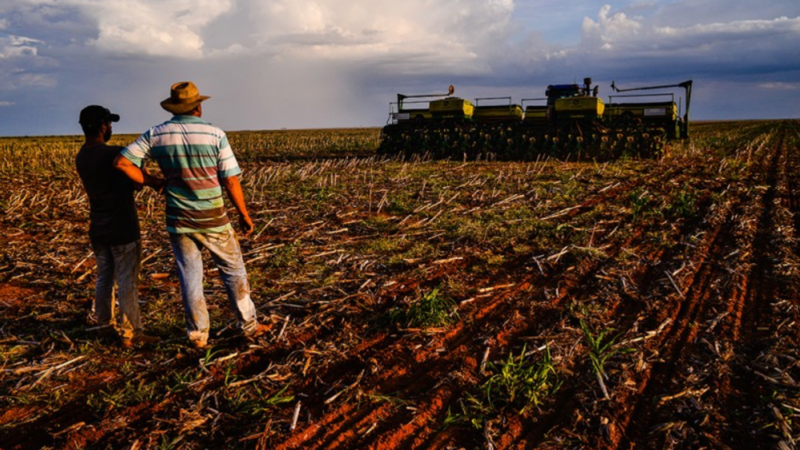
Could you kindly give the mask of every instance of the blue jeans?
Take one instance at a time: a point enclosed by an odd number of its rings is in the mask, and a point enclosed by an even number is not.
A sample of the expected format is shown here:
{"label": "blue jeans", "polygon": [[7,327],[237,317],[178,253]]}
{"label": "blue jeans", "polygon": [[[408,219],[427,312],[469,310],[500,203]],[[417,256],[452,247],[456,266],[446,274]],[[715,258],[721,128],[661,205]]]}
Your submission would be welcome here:
{"label": "blue jeans", "polygon": [[123,338],[133,338],[134,332],[139,333],[142,329],[138,299],[138,281],[141,259],[141,239],[128,244],[111,246],[92,241],[92,245],[97,265],[97,279],[95,289],[95,314],[100,326],[107,325],[116,326],[115,315],[114,286],[116,280],[122,319],[118,329]]}
{"label": "blue jeans", "polygon": [[203,267],[201,250],[205,248],[209,250],[213,260],[221,276],[228,296],[230,307],[237,321],[238,328],[246,335],[254,331],[257,327],[256,310],[250,296],[250,289],[240,247],[233,230],[217,233],[202,233],[170,234],[170,239],[176,260],[181,287],[183,304],[185,309],[188,336],[190,340],[204,340],[208,338],[210,324],[207,307],[203,292]]}

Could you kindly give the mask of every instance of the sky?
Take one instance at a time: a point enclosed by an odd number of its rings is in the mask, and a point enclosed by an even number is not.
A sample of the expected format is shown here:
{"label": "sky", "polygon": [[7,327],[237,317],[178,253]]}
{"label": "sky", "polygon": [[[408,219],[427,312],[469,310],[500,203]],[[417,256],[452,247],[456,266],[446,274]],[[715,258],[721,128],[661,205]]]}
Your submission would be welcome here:
{"label": "sky", "polygon": [[192,80],[209,99],[204,104],[204,118],[228,131],[384,126],[396,94],[444,93],[453,84],[456,95],[465,98],[510,96],[516,104],[523,98],[542,97],[547,85],[573,83],[590,76],[606,101],[612,80],[621,88],[694,82],[690,116],[695,120],[799,118],[800,112],[800,2],[796,0],[581,0],[88,0],[3,0],[0,4],[0,136],[81,134],[77,119],[82,106],[101,103],[123,117],[115,126],[115,133],[139,133],[171,117],[159,105],[174,82]]}

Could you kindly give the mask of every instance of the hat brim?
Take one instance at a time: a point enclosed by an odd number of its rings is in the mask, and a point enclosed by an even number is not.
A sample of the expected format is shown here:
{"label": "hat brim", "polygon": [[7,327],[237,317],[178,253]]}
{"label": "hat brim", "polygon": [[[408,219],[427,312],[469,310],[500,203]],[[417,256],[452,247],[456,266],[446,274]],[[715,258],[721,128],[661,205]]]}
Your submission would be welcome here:
{"label": "hat brim", "polygon": [[197,100],[187,103],[174,103],[171,97],[164,100],[160,103],[161,107],[167,111],[174,114],[182,114],[187,113],[191,111],[204,101],[210,98],[210,96],[200,96]]}
{"label": "hat brim", "polygon": [[112,114],[114,113],[107,115],[106,121],[113,122],[117,122],[120,120],[120,116],[117,114]]}

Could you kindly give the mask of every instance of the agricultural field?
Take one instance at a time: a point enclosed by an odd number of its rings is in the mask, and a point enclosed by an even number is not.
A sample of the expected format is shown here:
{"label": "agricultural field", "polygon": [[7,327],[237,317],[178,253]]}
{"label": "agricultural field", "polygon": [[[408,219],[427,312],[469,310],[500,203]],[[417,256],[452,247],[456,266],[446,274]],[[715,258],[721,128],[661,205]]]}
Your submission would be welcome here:
{"label": "agricultural field", "polygon": [[[207,259],[205,288],[212,320],[211,349],[198,351],[187,347],[178,281],[164,224],[163,199],[150,189],[137,194],[144,247],[141,294],[145,331],[162,339],[159,344],[128,351],[96,332],[90,318],[95,266],[88,242],[88,203],[73,165],[81,137],[0,138],[0,316],[0,448],[7,449],[504,449],[795,449],[800,438],[800,278],[800,121],[705,122],[693,125],[691,142],[669,142],[659,158],[597,162],[543,157],[524,161],[396,159],[376,155],[380,129],[368,129],[230,133],[230,139],[244,171],[242,179],[256,231],[241,241],[260,320],[273,325],[270,334],[252,344],[237,339],[219,275]],[[136,136],[116,136],[111,143],[124,145]]]}

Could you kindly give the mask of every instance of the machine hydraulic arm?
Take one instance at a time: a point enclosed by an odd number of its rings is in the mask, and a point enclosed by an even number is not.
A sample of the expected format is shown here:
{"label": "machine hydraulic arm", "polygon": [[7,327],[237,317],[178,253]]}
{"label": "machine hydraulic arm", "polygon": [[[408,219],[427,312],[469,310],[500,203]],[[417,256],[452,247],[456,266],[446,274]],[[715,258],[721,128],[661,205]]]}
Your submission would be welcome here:
{"label": "machine hydraulic arm", "polygon": [[635,88],[621,89],[615,86],[615,82],[612,81],[611,88],[616,92],[624,92],[661,89],[678,88],[676,87],[683,88],[685,92],[686,104],[686,108],[680,130],[680,137],[683,139],[688,138],[689,113],[693,80],[688,80],[677,84],[641,87]]}

